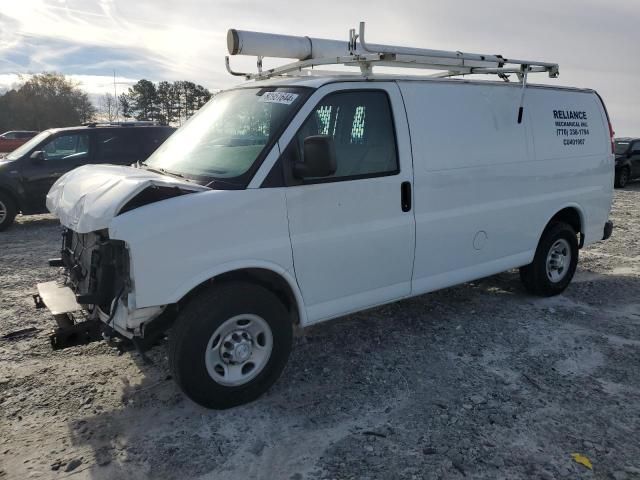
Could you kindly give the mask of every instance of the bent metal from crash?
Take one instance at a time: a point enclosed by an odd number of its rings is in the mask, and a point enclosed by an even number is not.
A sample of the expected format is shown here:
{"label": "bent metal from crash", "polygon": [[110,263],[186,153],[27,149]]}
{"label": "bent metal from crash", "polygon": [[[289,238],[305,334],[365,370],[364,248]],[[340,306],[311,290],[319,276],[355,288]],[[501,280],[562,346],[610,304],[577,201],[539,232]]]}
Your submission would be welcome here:
{"label": "bent metal from crash", "polygon": [[[347,42],[232,30],[228,34],[229,53],[259,56],[257,73],[236,72],[226,58],[228,71],[248,81],[217,95],[140,166],[83,166],[63,176],[48,193],[47,206],[64,224],[62,256],[51,263],[63,267],[62,281],[40,284],[38,301],[51,309],[61,325],[52,338],[57,347],[99,338],[103,330],[144,343],[168,331],[169,359],[174,378],[188,397],[207,407],[224,408],[252,401],[268,389],[280,375],[291,351],[293,329],[519,267],[526,290],[538,295],[556,295],[568,287],[577,267],[579,249],[609,237],[614,167],[612,131],[603,102],[594,90],[528,84],[528,78],[537,72],[557,77],[558,64],[487,55],[369,44],[362,23],[358,32],[351,30]],[[437,71],[432,75],[377,75],[380,65]],[[359,67],[360,72],[309,74],[308,68],[333,64]],[[279,68],[263,71],[262,56],[299,59]],[[468,74],[498,75],[504,82],[455,79]],[[84,309],[89,320],[78,323],[69,315]],[[579,125],[564,127],[567,117]]]}

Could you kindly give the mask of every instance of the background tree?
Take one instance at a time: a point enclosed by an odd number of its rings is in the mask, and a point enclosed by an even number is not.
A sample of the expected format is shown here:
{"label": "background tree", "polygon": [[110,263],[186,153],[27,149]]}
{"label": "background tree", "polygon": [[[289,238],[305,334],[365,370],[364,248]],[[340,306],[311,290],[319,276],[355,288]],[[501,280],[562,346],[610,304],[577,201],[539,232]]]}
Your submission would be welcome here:
{"label": "background tree", "polygon": [[106,93],[100,97],[98,110],[101,118],[110,122],[116,121],[118,114],[118,103],[117,99],[111,93]]}
{"label": "background tree", "polygon": [[212,97],[212,93],[204,87],[189,81],[161,82],[157,84],[145,79],[140,80],[125,92],[116,97],[108,92],[96,99],[96,107],[91,103],[88,95],[79,88],[78,84],[57,73],[44,73],[30,77],[19,86],[0,95],[0,132],[13,129],[42,130],[55,127],[71,126],[95,120],[99,112],[100,120],[111,121],[122,119],[152,120],[179,126],[198,110]]}
{"label": "background tree", "polygon": [[188,81],[178,81],[172,82],[162,81],[157,84],[143,78],[130,88],[128,92],[119,96],[120,111],[125,119],[133,117],[138,120],[151,120],[171,124],[181,124],[206,103],[212,97],[212,93],[204,87]]}
{"label": "background tree", "polygon": [[82,92],[82,95],[80,95],[74,100],[75,108],[79,118],[80,123],[86,123],[91,121],[95,119],[96,115],[96,109],[86,93]]}
{"label": "background tree", "polygon": [[160,120],[164,123],[170,124],[177,120],[178,112],[174,100],[175,93],[174,90],[174,86],[170,83],[166,81],[162,81],[158,83],[157,94],[157,98],[159,106],[159,114]]}
{"label": "background tree", "polygon": [[126,120],[132,117],[131,104],[129,97],[127,93],[123,93],[118,96],[119,112]]}
{"label": "background tree", "polygon": [[0,131],[13,129],[44,130],[48,128],[70,126],[90,121],[95,117],[96,111],[87,94],[78,88],[78,84],[57,73],[44,73],[31,77],[18,88],[10,90],[0,97]]}
{"label": "background tree", "polygon": [[145,79],[140,80],[129,89],[129,95],[134,116],[137,120],[159,120],[158,116],[159,112],[158,99],[157,90],[154,83]]}

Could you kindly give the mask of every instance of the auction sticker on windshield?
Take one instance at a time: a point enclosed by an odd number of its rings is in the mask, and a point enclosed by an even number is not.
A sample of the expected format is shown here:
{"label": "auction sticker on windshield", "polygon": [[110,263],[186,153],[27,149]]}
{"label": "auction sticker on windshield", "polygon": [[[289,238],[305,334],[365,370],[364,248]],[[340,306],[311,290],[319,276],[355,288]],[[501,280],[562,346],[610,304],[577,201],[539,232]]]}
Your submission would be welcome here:
{"label": "auction sticker on windshield", "polygon": [[259,102],[272,103],[276,103],[289,105],[293,103],[300,94],[284,92],[270,91],[271,92],[266,92],[260,97]]}

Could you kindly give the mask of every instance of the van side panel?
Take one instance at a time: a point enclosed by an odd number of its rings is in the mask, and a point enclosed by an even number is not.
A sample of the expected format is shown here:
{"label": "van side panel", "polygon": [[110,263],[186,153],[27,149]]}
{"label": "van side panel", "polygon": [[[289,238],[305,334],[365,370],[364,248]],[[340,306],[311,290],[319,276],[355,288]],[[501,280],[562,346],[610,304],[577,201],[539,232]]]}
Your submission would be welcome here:
{"label": "van side panel", "polygon": [[[603,133],[602,108],[593,102],[595,95],[576,91],[527,88],[524,121],[518,125],[517,118],[521,89],[516,85],[484,85],[459,82],[399,82],[410,124],[414,164],[414,185],[416,228],[416,249],[412,293],[416,294],[441,288],[527,264],[531,261],[544,227],[554,214],[568,206],[575,208],[586,221],[592,241],[600,239],[610,204],[606,193],[612,185],[607,169],[612,167],[605,152],[607,141]],[[561,148],[548,153],[543,145],[555,131],[553,110],[585,109],[590,120],[592,140],[576,153],[574,148]],[[545,102],[546,106],[534,105],[551,93],[555,97]],[[599,221],[600,238],[595,238],[596,225]],[[537,150],[544,154],[537,158]]]}
{"label": "van side panel", "polygon": [[527,109],[530,121],[536,161],[558,171],[558,177],[550,179],[549,187],[566,192],[566,202],[572,201],[580,204],[584,214],[583,223],[584,246],[601,240],[603,235],[603,227],[608,218],[613,195],[614,157],[611,152],[608,122],[602,103],[594,92],[572,92],[548,89],[531,89],[527,94]]}

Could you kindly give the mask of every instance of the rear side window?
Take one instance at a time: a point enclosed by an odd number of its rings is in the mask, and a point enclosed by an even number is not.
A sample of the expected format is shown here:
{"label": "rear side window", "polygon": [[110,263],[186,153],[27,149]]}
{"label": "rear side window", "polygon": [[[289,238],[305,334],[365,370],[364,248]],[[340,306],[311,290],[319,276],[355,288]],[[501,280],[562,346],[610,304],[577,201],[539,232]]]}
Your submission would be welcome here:
{"label": "rear side window", "polygon": [[629,142],[615,142],[615,154],[624,154],[628,152],[629,150]]}
{"label": "rear side window", "polygon": [[89,148],[89,135],[76,133],[72,134],[61,135],[44,144],[41,149],[44,153],[44,157],[46,161],[57,160],[70,160],[87,159]]}
{"label": "rear side window", "polygon": [[140,136],[142,155],[143,159],[145,159],[159,147],[175,130],[171,128],[145,128],[144,130],[140,129]]}
{"label": "rear side window", "polygon": [[96,150],[95,159],[97,162],[122,161],[132,161],[145,159],[141,155],[139,138],[137,138],[136,132],[132,130],[110,128],[96,132]]}
{"label": "rear side window", "polygon": [[388,97],[384,91],[353,91],[330,94],[321,101],[305,122],[296,136],[298,150],[302,156],[305,137],[317,135],[329,135],[333,137],[336,151],[337,169],[334,175],[326,178],[341,178],[346,179],[394,174],[398,172],[398,162],[394,128]]}

